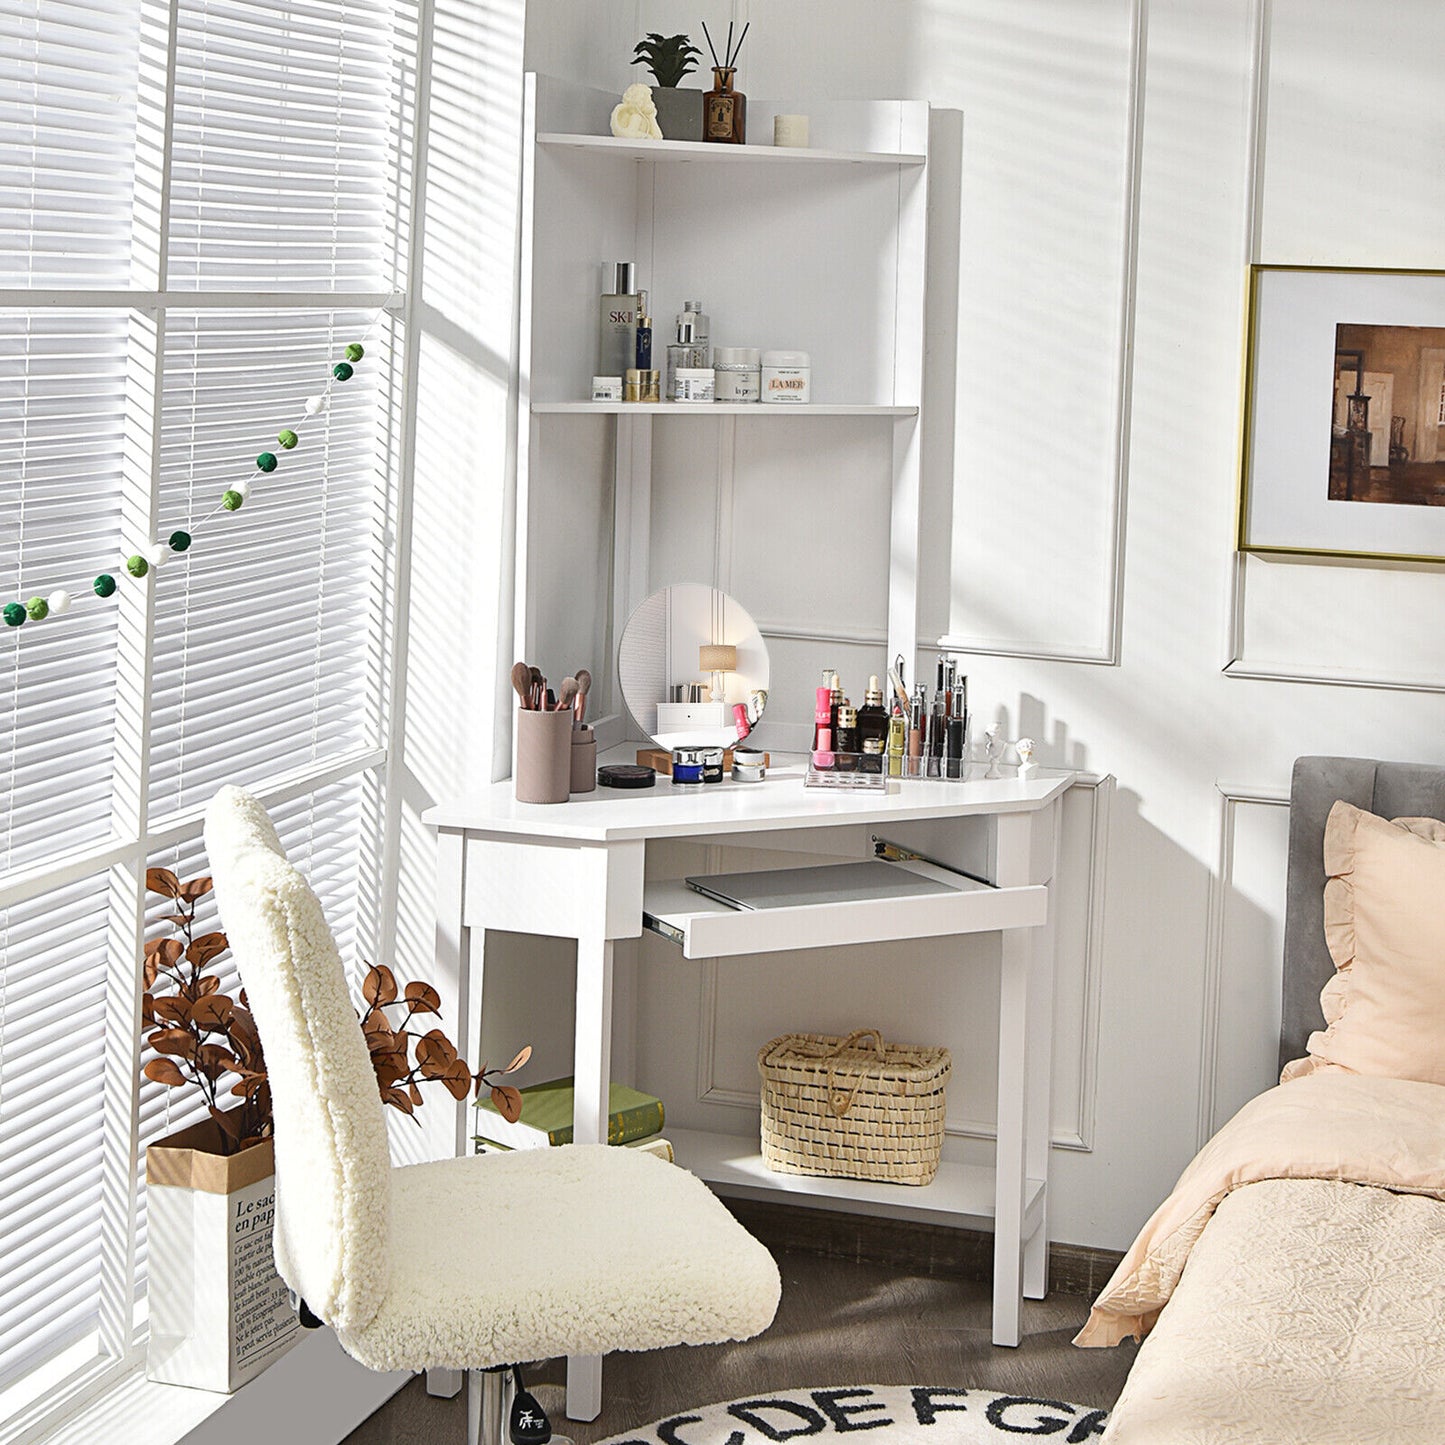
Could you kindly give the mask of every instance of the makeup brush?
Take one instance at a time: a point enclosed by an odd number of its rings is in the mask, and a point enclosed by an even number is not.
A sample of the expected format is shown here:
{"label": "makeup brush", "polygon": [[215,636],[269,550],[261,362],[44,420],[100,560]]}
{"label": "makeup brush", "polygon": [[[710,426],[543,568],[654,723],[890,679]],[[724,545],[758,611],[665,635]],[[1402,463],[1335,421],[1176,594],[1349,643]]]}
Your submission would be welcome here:
{"label": "makeup brush", "polygon": [[584,668],[578,670],[576,677],[578,689],[574,709],[574,716],[575,726],[579,728],[584,727],[587,699],[592,681],[591,672]]}
{"label": "makeup brush", "polygon": [[563,680],[555,710],[560,711],[570,711],[578,692],[578,682],[577,678],[570,676]]}
{"label": "makeup brush", "polygon": [[533,700],[531,705],[535,709],[541,709],[544,697],[545,685],[541,672],[536,666],[530,666],[529,671],[529,686]]}
{"label": "makeup brush", "polygon": [[512,685],[519,697],[522,707],[530,710],[532,706],[530,698],[530,669],[525,662],[517,661],[511,671],[511,679]]}

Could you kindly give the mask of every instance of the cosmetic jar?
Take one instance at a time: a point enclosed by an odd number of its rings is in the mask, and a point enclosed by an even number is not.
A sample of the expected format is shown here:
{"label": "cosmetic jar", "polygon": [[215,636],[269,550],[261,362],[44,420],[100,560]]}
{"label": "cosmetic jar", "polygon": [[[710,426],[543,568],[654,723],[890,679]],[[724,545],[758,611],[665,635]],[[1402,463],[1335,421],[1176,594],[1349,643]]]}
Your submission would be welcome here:
{"label": "cosmetic jar", "polygon": [[571,735],[570,792],[574,794],[593,792],[597,785],[597,747],[596,734],[592,728],[591,727],[573,728]]}
{"label": "cosmetic jar", "polygon": [[702,756],[706,749],[688,748],[678,748],[673,751],[671,776],[673,785],[701,785],[704,779],[704,766]]}
{"label": "cosmetic jar", "polygon": [[732,779],[739,782],[762,782],[765,778],[766,771],[764,759],[767,755],[757,749],[734,748],[733,756]]}
{"label": "cosmetic jar", "polygon": [[810,144],[810,131],[809,116],[804,114],[777,114],[774,118],[774,147],[807,148]]}
{"label": "cosmetic jar", "polygon": [[594,376],[592,380],[592,394],[591,398],[593,402],[621,402],[623,398],[623,384],[621,376]]}
{"label": "cosmetic jar", "polygon": [[792,404],[807,403],[810,399],[811,372],[810,357],[807,352],[787,350],[769,350],[761,354],[761,374],[762,402]]}
{"label": "cosmetic jar", "polygon": [[713,368],[679,368],[674,371],[671,390],[673,400],[680,403],[693,402],[713,403],[715,394],[715,379]]}
{"label": "cosmetic jar", "polygon": [[720,747],[709,747],[695,750],[702,760],[702,781],[707,784],[721,783],[724,776],[724,750]]}
{"label": "cosmetic jar", "polygon": [[629,368],[626,373],[626,378],[623,401],[630,403],[658,402],[660,398],[660,377],[657,369],[643,369]]}
{"label": "cosmetic jar", "polygon": [[883,760],[884,740],[876,737],[863,739],[861,756],[858,765],[859,772],[878,774],[883,771]]}
{"label": "cosmetic jar", "polygon": [[597,769],[597,782],[601,786],[624,790],[633,790],[654,787],[656,778],[655,770],[649,766],[628,764],[608,764]]}
{"label": "cosmetic jar", "polygon": [[717,347],[714,352],[715,398],[718,402],[758,402],[761,394],[760,352],[757,348],[741,347]]}

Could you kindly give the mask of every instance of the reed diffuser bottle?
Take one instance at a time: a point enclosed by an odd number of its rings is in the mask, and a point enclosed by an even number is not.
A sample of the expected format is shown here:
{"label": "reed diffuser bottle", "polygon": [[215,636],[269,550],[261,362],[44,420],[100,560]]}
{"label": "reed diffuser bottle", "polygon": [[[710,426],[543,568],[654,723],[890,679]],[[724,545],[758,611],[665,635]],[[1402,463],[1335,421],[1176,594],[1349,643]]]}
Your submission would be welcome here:
{"label": "reed diffuser bottle", "polygon": [[705,23],[703,27],[713,59],[714,87],[705,94],[703,138],[707,142],[745,144],[746,96],[735,89],[736,61],[749,27],[745,24],[735,47],[732,41],[732,27],[730,23],[724,59],[719,62]]}

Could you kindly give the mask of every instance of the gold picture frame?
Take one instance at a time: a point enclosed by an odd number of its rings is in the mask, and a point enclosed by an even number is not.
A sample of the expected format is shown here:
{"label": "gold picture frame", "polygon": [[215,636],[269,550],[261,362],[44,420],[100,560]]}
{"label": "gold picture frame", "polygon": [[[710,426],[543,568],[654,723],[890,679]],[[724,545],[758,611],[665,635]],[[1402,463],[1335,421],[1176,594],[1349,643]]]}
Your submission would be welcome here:
{"label": "gold picture frame", "polygon": [[1445,563],[1445,271],[1260,264],[1249,267],[1236,533],[1236,548],[1245,553]]}

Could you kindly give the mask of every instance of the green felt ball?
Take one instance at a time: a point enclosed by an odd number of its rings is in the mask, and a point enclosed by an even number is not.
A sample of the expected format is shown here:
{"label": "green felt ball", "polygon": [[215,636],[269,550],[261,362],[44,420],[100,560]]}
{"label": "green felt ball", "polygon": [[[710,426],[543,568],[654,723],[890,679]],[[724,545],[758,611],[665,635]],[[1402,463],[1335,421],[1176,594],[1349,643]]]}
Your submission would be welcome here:
{"label": "green felt ball", "polygon": [[239,510],[244,502],[244,498],[240,492],[233,490],[227,490],[222,497],[222,505],[226,510],[233,511]]}
{"label": "green felt ball", "polygon": [[116,592],[117,584],[116,579],[110,574],[101,574],[94,579],[93,589],[97,595],[106,599]]}
{"label": "green felt ball", "polygon": [[293,430],[287,429],[281,431],[278,435],[278,441],[283,449],[292,449],[296,447],[299,441],[299,435]]}
{"label": "green felt ball", "polygon": [[345,350],[345,354],[349,362],[359,362],[365,354],[363,346],[359,343],[350,343]]}
{"label": "green felt ball", "polygon": [[180,553],[187,551],[193,542],[190,534],[183,530],[177,530],[171,534],[168,540],[168,544],[172,551]]}
{"label": "green felt ball", "polygon": [[31,620],[39,621],[45,619],[48,615],[50,610],[49,605],[45,598],[38,596],[34,596],[25,603],[25,609]]}
{"label": "green felt ball", "polygon": [[272,452],[263,452],[256,457],[256,467],[264,473],[270,473],[278,467],[278,460]]}
{"label": "green felt ball", "polygon": [[346,362],[339,362],[333,368],[333,375],[337,380],[344,381],[351,378],[353,374],[353,367]]}
{"label": "green felt ball", "polygon": [[150,569],[148,561],[143,556],[136,554],[128,558],[126,564],[127,571],[134,577],[139,578],[144,577]]}
{"label": "green felt ball", "polygon": [[6,605],[3,610],[3,615],[6,625],[12,627],[18,627],[24,624],[28,615],[25,607],[16,601]]}

